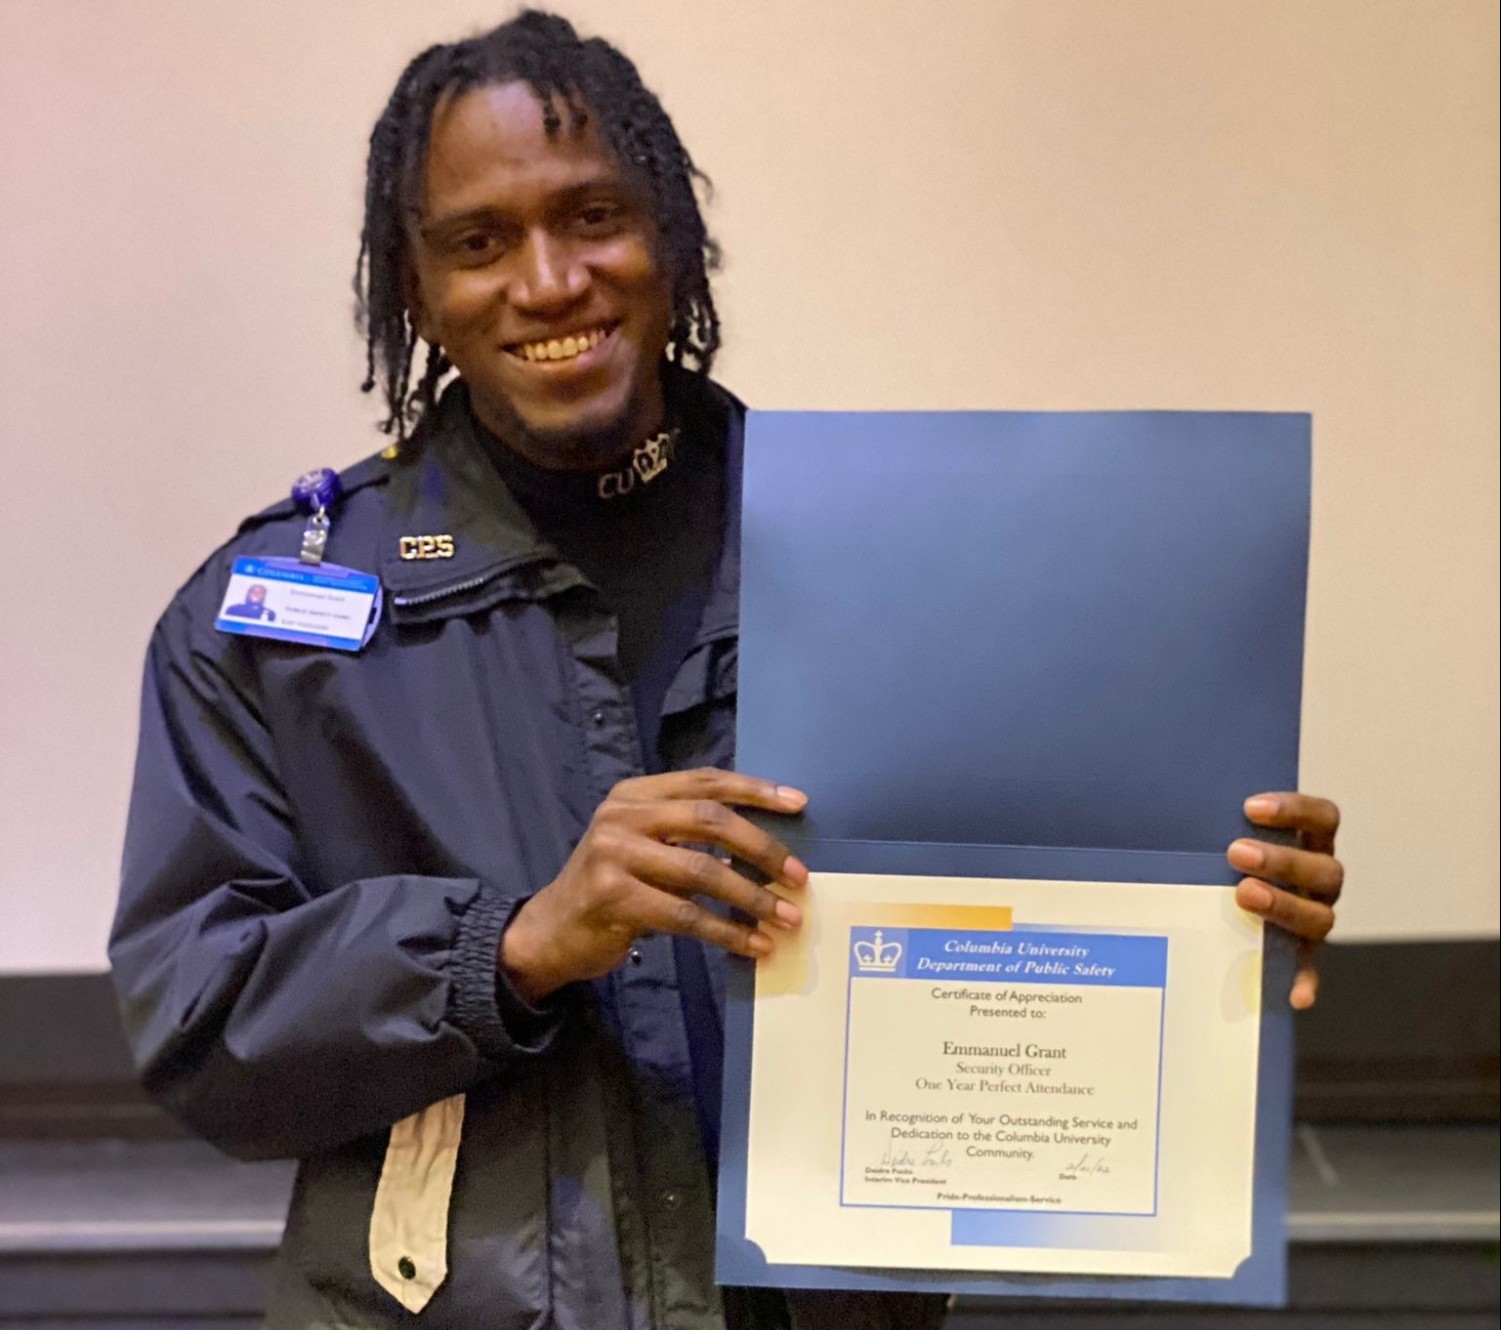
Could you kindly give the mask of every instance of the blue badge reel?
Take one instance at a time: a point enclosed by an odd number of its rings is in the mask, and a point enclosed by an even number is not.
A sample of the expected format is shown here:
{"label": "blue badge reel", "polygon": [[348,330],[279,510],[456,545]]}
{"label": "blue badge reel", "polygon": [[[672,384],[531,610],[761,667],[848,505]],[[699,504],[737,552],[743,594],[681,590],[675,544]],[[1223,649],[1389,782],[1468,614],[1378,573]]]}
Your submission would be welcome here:
{"label": "blue badge reel", "polygon": [[214,627],[225,633],[356,652],[370,640],[380,620],[383,601],[379,577],[322,561],[331,522],[329,511],[342,490],[336,473],[324,467],[301,476],[292,488],[292,499],[309,515],[298,558],[237,557]]}

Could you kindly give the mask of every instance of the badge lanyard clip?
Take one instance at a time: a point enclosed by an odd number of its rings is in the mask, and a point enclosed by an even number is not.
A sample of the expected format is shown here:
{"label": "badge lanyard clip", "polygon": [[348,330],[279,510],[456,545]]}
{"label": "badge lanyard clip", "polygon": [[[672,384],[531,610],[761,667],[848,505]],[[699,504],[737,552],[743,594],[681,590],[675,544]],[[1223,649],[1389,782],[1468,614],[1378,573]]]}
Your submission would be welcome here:
{"label": "badge lanyard clip", "polygon": [[303,531],[299,556],[301,563],[316,565],[321,564],[327,540],[330,523],[326,509],[319,504],[312,512]]}
{"label": "badge lanyard clip", "polygon": [[309,514],[302,536],[299,557],[301,563],[316,566],[322,563],[331,524],[328,509],[339,496],[342,488],[337,473],[329,468],[320,468],[308,472],[297,479],[292,488],[292,497],[299,507]]}

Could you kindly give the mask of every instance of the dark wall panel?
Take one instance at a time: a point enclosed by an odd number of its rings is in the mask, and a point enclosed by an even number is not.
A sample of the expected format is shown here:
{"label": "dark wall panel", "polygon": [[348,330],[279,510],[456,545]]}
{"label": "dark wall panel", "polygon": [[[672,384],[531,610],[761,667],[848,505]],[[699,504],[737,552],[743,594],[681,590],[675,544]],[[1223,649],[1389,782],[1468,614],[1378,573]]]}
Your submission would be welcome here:
{"label": "dark wall panel", "polygon": [[[1297,1112],[1301,1121],[1496,1122],[1501,1103],[1501,949],[1496,940],[1332,945],[1325,950],[1320,1004],[1299,1020]],[[137,1087],[108,976],[94,975],[0,976],[0,1136],[159,1136],[177,1134],[174,1124],[149,1104]]]}

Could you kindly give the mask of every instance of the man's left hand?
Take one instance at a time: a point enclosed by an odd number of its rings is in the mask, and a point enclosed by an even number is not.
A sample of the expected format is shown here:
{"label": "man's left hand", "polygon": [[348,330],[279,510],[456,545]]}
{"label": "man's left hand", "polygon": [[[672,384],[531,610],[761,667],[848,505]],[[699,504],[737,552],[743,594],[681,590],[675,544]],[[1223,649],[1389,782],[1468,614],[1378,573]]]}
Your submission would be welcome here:
{"label": "man's left hand", "polygon": [[1245,800],[1245,817],[1257,825],[1295,831],[1297,847],[1246,839],[1235,840],[1226,854],[1232,866],[1247,875],[1237,884],[1236,903],[1292,934],[1298,941],[1298,968],[1288,1001],[1296,1009],[1307,1009],[1315,1003],[1319,979],[1313,956],[1334,924],[1334,907],[1343,886],[1344,868],[1333,852],[1340,816],[1337,806],[1328,800],[1295,792],[1263,793]]}

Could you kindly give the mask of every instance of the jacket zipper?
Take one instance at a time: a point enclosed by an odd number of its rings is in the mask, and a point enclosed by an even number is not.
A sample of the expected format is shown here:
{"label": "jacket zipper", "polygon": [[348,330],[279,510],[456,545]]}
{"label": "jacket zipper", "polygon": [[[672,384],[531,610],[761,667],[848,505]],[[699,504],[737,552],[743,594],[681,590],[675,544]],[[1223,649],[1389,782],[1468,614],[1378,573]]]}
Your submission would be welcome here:
{"label": "jacket zipper", "polygon": [[400,607],[412,607],[426,604],[475,589],[489,582],[499,575],[499,571],[493,571],[483,575],[417,595],[407,596],[393,596],[392,603]]}

